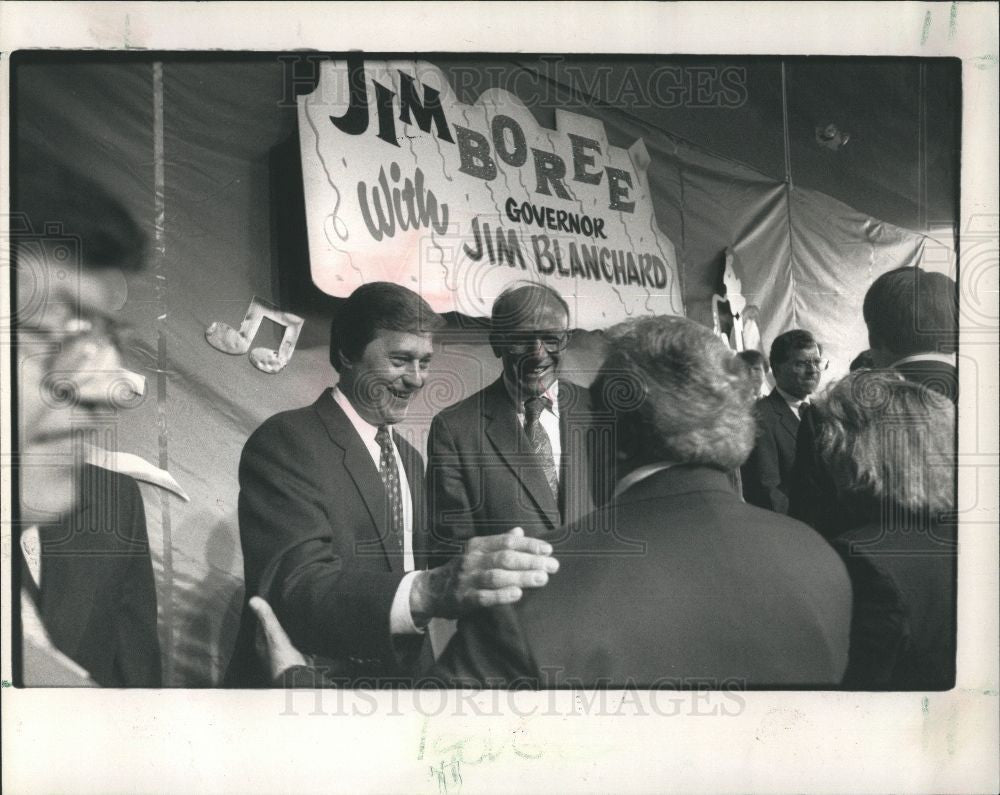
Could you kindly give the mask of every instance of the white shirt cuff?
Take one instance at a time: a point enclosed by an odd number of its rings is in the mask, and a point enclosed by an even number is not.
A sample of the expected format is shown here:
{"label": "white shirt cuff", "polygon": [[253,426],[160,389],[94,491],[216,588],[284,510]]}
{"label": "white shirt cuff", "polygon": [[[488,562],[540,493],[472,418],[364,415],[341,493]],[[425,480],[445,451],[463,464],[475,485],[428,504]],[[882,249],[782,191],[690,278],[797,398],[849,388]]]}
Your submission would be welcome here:
{"label": "white shirt cuff", "polygon": [[390,631],[393,635],[416,634],[425,634],[426,627],[419,627],[414,623],[410,609],[410,595],[414,580],[420,572],[414,571],[406,574],[399,584],[391,606],[390,615]]}

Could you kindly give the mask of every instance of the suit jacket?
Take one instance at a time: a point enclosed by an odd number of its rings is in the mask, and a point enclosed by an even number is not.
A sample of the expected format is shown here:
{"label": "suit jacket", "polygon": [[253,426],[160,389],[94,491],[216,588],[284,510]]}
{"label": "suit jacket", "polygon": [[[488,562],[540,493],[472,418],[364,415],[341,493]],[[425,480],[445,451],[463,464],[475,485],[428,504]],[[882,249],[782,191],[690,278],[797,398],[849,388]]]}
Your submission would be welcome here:
{"label": "suit jacket", "polygon": [[744,499],[751,504],[780,513],[788,513],[790,483],[795,462],[796,448],[796,438],[800,421],[776,388],[766,397],[755,402],[755,414],[758,424],[758,433],[755,447],[741,469]]}
{"label": "suit jacket", "polygon": [[[244,562],[246,602],[256,593],[270,603],[293,643],[305,654],[318,656],[318,665],[332,677],[344,682],[373,677],[405,677],[413,670],[422,640],[421,636],[391,637],[389,609],[404,573],[402,557],[389,548],[384,491],[378,469],[350,421],[327,389],[311,406],[278,414],[265,421],[247,440],[240,463],[239,523]],[[225,681],[235,686],[268,686],[271,677],[255,654],[256,617],[245,603],[236,649]],[[413,500],[413,543],[416,566],[421,568],[425,514],[423,467],[419,454],[394,432]]]}
{"label": "suit jacket", "polygon": [[[817,415],[809,411],[800,428],[796,444],[796,461],[792,477],[789,502],[789,515],[806,523],[830,539],[865,522],[867,506],[852,499],[839,498],[831,475],[819,456],[817,442],[819,431]],[[958,392],[957,369],[949,363],[933,361],[917,361],[903,364],[895,368],[906,380],[923,385],[957,402]]]}
{"label": "suit jacket", "polygon": [[493,535],[520,525],[528,536],[543,534],[590,513],[607,496],[613,483],[609,453],[613,439],[610,423],[595,423],[589,391],[566,381],[559,381],[558,398],[562,459],[560,469],[560,497],[557,501],[530,447],[502,378],[485,389],[440,412],[432,421],[428,443],[428,482],[433,538],[437,560],[444,560],[460,550],[460,542],[477,535]]}
{"label": "suit jacket", "polygon": [[[428,444],[428,483],[436,563],[443,562],[462,548],[455,544],[477,535],[498,534],[520,525],[527,536],[545,536],[556,542],[564,522],[590,515],[595,505],[603,502],[614,481],[611,460],[613,437],[610,423],[598,421],[593,414],[589,391],[560,379],[558,389],[561,460],[560,473],[560,498],[557,502],[530,447],[502,378],[490,386],[438,414],[432,422]],[[506,637],[515,631],[514,615],[510,605],[493,610],[478,610],[458,621],[459,631],[466,624],[476,624],[478,635],[487,642],[477,653],[490,656],[503,653]]]}
{"label": "suit jacket", "polygon": [[59,523],[38,527],[41,550],[41,582],[36,602],[43,623],[55,647],[84,668],[100,686],[157,688],[162,685],[160,649],[157,631],[157,600],[142,497],[136,482],[128,476],[86,464],[82,470],[76,507],[65,514]]}
{"label": "suit jacket", "polygon": [[[745,504],[734,494],[724,473],[703,467],[675,466],[638,482],[597,511],[597,526],[618,531],[593,534],[594,521],[571,525],[554,551],[562,566],[543,589],[528,592],[513,609],[517,623],[501,640],[484,636],[482,623],[462,626],[432,672],[434,680],[449,684],[500,685],[521,682],[550,686],[706,686],[715,687],[830,686],[839,682],[847,662],[851,593],[847,573],[835,552],[818,534],[796,521]],[[623,537],[642,546],[626,553],[621,546]]]}
{"label": "suit jacket", "polygon": [[853,584],[853,611],[849,661],[843,684],[848,689],[905,690],[946,690],[954,686],[956,645],[956,583],[957,551],[955,525],[910,515],[901,520],[898,514],[892,526],[877,520],[842,534],[833,543],[846,565]]}

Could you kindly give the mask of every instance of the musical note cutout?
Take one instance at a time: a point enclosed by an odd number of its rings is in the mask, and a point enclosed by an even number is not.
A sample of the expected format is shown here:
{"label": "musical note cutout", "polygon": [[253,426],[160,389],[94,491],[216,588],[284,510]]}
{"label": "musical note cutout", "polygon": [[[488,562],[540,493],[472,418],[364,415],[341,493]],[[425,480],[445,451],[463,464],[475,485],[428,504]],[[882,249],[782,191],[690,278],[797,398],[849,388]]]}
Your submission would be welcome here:
{"label": "musical note cutout", "polygon": [[206,339],[213,347],[222,352],[233,355],[245,354],[250,349],[250,345],[262,322],[266,318],[286,328],[277,350],[260,347],[252,349],[249,357],[254,366],[263,372],[271,374],[279,372],[288,364],[292,355],[304,322],[302,318],[289,312],[282,311],[254,296],[239,329],[235,330],[226,323],[217,321],[210,324],[205,333]]}

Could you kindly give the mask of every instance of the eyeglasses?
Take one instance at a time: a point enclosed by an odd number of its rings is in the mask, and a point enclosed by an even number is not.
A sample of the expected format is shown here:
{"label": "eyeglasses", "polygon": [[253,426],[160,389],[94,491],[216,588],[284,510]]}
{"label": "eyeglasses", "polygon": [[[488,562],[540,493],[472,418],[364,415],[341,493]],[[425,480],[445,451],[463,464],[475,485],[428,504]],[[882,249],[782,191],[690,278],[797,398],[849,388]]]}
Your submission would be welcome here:
{"label": "eyeglasses", "polygon": [[821,372],[826,371],[829,366],[829,359],[819,358],[795,362],[791,364],[795,371],[801,373],[813,370]]}
{"label": "eyeglasses", "polygon": [[519,354],[529,353],[535,350],[539,342],[547,353],[556,353],[562,351],[568,346],[571,336],[569,332],[553,333],[512,332],[503,336],[506,346],[512,353]]}
{"label": "eyeglasses", "polygon": [[19,328],[19,332],[29,332],[61,346],[56,356],[75,356],[85,358],[96,358],[101,349],[109,346],[120,352],[127,346],[133,334],[133,328],[102,315],[94,314],[86,316],[69,316],[49,322],[36,325],[24,325]]}

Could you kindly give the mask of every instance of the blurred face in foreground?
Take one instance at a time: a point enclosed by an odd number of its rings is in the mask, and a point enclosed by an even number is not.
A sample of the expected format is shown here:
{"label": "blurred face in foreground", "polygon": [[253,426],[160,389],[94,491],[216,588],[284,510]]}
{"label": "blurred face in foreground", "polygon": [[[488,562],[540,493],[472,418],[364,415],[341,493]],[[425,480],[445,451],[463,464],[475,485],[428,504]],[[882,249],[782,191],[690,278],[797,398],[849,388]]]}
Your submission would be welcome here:
{"label": "blurred face in foreground", "polygon": [[54,521],[74,504],[83,447],[93,434],[99,414],[135,403],[142,393],[141,380],[124,370],[117,339],[118,329],[110,314],[122,306],[127,285],[119,270],[89,270],[44,254],[40,256],[20,256],[17,269],[18,303],[16,338],[17,356],[19,467],[22,520],[32,523]]}

